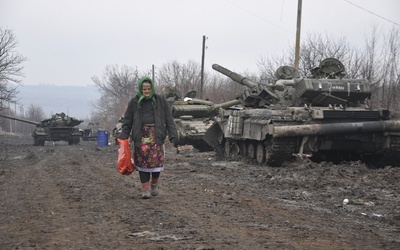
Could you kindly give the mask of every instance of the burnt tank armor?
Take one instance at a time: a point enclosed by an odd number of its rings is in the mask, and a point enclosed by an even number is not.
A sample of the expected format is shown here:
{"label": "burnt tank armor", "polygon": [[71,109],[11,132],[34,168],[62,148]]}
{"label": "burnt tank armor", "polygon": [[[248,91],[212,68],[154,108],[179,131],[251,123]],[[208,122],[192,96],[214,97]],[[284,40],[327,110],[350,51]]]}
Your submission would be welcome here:
{"label": "burnt tank armor", "polygon": [[341,62],[333,58],[329,58],[322,61],[319,67],[311,70],[313,76],[309,78],[301,78],[293,74],[293,68],[288,66],[280,67],[275,74],[278,79],[274,84],[265,85],[254,82],[217,64],[212,65],[213,69],[229,77],[234,81],[248,87],[238,98],[243,106],[242,110],[221,110],[214,123],[205,133],[204,140],[215,149],[219,156],[229,158],[240,156],[253,159],[258,163],[273,166],[281,166],[283,162],[293,160],[294,156],[309,157],[315,161],[331,161],[335,163],[342,161],[359,160],[379,166],[400,164],[400,113],[381,109],[373,109],[368,106],[367,102],[371,95],[370,83],[365,79],[351,79],[345,78],[344,67]]}

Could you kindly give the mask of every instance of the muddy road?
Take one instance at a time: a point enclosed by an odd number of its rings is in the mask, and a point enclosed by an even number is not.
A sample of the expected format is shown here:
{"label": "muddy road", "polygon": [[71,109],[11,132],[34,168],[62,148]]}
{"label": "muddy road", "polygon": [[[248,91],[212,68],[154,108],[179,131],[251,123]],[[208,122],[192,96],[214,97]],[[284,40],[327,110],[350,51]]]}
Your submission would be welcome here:
{"label": "muddy road", "polygon": [[[141,199],[140,183],[137,171],[129,176],[121,176],[116,168],[117,146],[98,147],[97,142],[81,141],[79,145],[70,146],[63,142],[46,142],[45,146],[33,146],[31,136],[0,133],[0,249],[400,249],[400,167],[388,167],[380,169],[370,169],[358,161],[336,165],[328,163],[297,162],[283,167],[274,168],[236,161],[217,161],[213,152],[199,152],[184,146],[178,155],[168,144],[166,150],[166,171],[161,174],[160,195],[147,200]],[[349,200],[348,205],[343,205],[344,198]]]}

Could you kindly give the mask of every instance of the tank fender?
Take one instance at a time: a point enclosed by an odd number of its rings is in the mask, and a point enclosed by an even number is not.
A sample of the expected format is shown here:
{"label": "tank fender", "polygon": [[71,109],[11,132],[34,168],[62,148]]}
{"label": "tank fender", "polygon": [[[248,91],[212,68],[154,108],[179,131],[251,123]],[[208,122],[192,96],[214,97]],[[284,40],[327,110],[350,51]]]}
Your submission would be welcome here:
{"label": "tank fender", "polygon": [[203,140],[209,145],[214,148],[218,146],[222,141],[224,136],[223,132],[221,128],[217,122],[216,122],[209,127],[203,137]]}
{"label": "tank fender", "polygon": [[38,136],[44,136],[48,135],[48,132],[43,128],[39,127],[35,129],[32,133],[32,135],[33,137]]}

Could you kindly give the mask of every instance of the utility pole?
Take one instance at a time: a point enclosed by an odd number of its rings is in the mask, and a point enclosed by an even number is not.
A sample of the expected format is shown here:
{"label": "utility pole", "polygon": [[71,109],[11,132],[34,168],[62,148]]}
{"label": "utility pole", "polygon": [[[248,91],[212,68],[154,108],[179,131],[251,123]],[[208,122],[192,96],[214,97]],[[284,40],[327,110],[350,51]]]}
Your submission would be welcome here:
{"label": "utility pole", "polygon": [[204,78],[204,67],[205,51],[205,46],[206,36],[203,35],[202,51],[202,55],[201,72],[201,85],[199,98],[201,99],[203,98],[203,94]]}
{"label": "utility pole", "polygon": [[[11,116],[11,104],[10,106],[11,101],[9,101],[8,104],[9,108],[8,106],[9,110],[9,116]],[[12,122],[10,118],[9,120],[10,124],[8,125],[10,125],[9,132],[12,133]]]}
{"label": "utility pole", "polygon": [[[17,114],[16,111],[16,106],[17,102],[15,100],[14,102],[14,118],[15,118]],[[14,133],[18,132],[16,130],[16,120],[14,120]]]}
{"label": "utility pole", "polygon": [[294,76],[296,76],[298,74],[299,70],[299,60],[300,46],[300,42],[301,24],[302,4],[302,0],[298,0],[298,4],[297,21],[296,38],[295,53],[294,72]]}
{"label": "utility pole", "polygon": [[152,68],[152,79],[155,85],[155,78],[154,80],[155,74],[155,67],[153,63]]}

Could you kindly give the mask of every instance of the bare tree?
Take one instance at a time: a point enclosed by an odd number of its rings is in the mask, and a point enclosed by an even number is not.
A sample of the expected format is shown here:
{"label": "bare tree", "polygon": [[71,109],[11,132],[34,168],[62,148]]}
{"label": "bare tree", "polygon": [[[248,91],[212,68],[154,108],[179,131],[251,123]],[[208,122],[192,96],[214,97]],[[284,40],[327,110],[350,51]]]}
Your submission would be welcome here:
{"label": "bare tree", "polygon": [[[27,110],[23,116],[24,117],[19,117],[30,121],[36,122],[39,122],[45,119],[45,113],[42,107],[34,104],[30,104],[27,109]],[[35,127],[34,125],[26,123],[20,122],[18,128],[16,128],[16,131],[19,131],[21,133],[29,133],[33,131]]]}
{"label": "bare tree", "polygon": [[279,55],[281,56],[269,57],[261,57],[258,62],[257,65],[259,69],[260,74],[260,78],[261,78],[263,82],[267,82],[271,81],[276,78],[275,77],[275,73],[278,68],[285,65],[292,66],[294,65],[294,60],[293,62],[292,58],[288,58],[284,55]]}
{"label": "bare tree", "polygon": [[372,85],[377,85],[377,82],[373,82],[373,79],[377,79],[378,77],[378,70],[377,66],[379,63],[378,49],[379,37],[381,35],[381,31],[378,31],[378,30],[377,26],[373,26],[370,34],[366,37],[365,42],[365,52],[363,56],[364,60],[361,61],[365,62],[361,68],[361,72],[360,73],[363,78],[371,80]]}
{"label": "bare tree", "polygon": [[385,33],[374,24],[370,33],[365,40],[365,50],[360,58],[361,63],[359,76],[367,79],[371,82],[372,92],[372,96],[370,102],[370,106],[374,108],[379,108],[395,110],[400,110],[400,103],[398,100],[400,96],[400,81],[399,77],[400,67],[400,52],[399,48],[400,44],[400,34],[398,28],[393,28],[387,33]]}
{"label": "bare tree", "polygon": [[[306,39],[302,42],[300,50],[299,72],[300,76],[306,77],[306,76],[310,75],[310,70],[319,66],[320,62],[324,59],[332,57],[341,61],[344,65],[348,65],[350,62],[354,61],[353,57],[357,57],[358,55],[348,43],[345,37],[341,37],[337,38],[332,35],[327,35],[323,36],[317,32],[306,36]],[[262,79],[270,81],[274,80],[276,70],[281,66],[292,66],[293,68],[295,50],[293,45],[288,51],[284,51],[282,55],[262,58],[258,61],[258,66]]]}
{"label": "bare tree", "polygon": [[162,66],[158,72],[159,77],[159,81],[163,86],[174,87],[178,90],[184,95],[188,92],[194,90],[200,93],[201,83],[201,68],[198,62],[191,60],[185,64],[174,61],[167,63]]}
{"label": "bare tree", "polygon": [[27,59],[21,55],[15,50],[18,44],[17,40],[12,31],[8,29],[4,29],[0,27],[0,110],[2,110],[6,104],[5,102],[11,101],[15,98],[17,93],[18,93],[17,88],[20,83],[23,76],[22,70],[23,68],[21,64]]}
{"label": "bare tree", "polygon": [[136,93],[136,86],[141,76],[150,74],[142,74],[135,68],[127,66],[110,65],[105,67],[105,71],[102,77],[93,76],[92,80],[100,92],[101,96],[100,99],[93,103],[92,118],[93,122],[98,122],[106,129],[111,130],[118,121],[119,118],[123,113],[130,98],[132,98]]}
{"label": "bare tree", "polygon": [[42,107],[34,104],[30,104],[25,114],[26,117],[25,118],[32,121],[38,121],[38,122],[45,119],[45,113]]}
{"label": "bare tree", "polygon": [[235,99],[238,95],[238,94],[243,92],[244,88],[243,86],[235,82],[229,78],[218,73],[213,73],[206,82],[205,87],[204,96],[214,103],[220,103]]}
{"label": "bare tree", "polygon": [[[166,87],[174,87],[184,95],[188,92],[194,90],[200,93],[201,87],[201,68],[199,63],[190,60],[185,64],[174,61],[164,64],[158,73],[160,84]],[[206,69],[204,75],[203,98],[216,103],[220,103],[234,99],[239,94],[243,92],[244,86],[234,82],[229,78],[219,73],[210,74]],[[258,78],[253,75],[251,78]]]}
{"label": "bare tree", "polygon": [[380,96],[382,108],[391,109],[395,109],[399,110],[399,102],[398,100],[400,96],[400,80],[399,76],[400,72],[400,36],[399,29],[392,29],[390,33],[383,38],[383,45],[382,50],[380,54],[382,56],[381,61],[381,66],[379,72],[378,80],[381,91],[381,96]]}
{"label": "bare tree", "polygon": [[[20,113],[19,115],[16,113],[11,109],[7,111],[10,116],[34,122],[39,122],[43,120],[44,120],[45,114],[42,107],[31,103],[25,113]],[[28,123],[20,121],[15,120],[11,122],[13,120],[9,119],[2,119],[2,117],[0,117],[0,122],[2,121],[3,125],[2,123],[3,130],[8,131],[13,131],[19,133],[25,134],[29,133],[33,131],[35,127],[35,125]]]}

